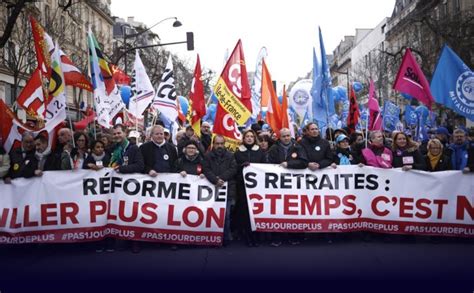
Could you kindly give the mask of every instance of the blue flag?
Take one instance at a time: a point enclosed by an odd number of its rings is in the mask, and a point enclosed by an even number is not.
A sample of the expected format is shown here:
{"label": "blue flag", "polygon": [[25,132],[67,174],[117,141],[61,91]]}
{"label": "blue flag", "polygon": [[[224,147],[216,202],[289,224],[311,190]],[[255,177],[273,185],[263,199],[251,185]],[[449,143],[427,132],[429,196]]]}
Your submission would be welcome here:
{"label": "blue flag", "polygon": [[444,105],[470,120],[474,120],[474,74],[470,68],[446,45],[444,46],[434,73],[430,87],[436,102]]}
{"label": "blue flag", "polygon": [[395,104],[387,100],[384,102],[383,111],[383,129],[391,132],[396,130],[396,125],[397,125],[399,121],[400,108]]}
{"label": "blue flag", "polygon": [[320,47],[319,45],[318,55],[313,47],[313,82],[311,90],[311,95],[313,99],[312,104],[313,120],[320,122],[317,124],[327,124],[328,118],[335,114],[334,97],[332,93],[330,70],[327,60],[321,29],[319,27],[319,39]]}
{"label": "blue flag", "polygon": [[407,126],[413,126],[417,124],[417,115],[414,107],[410,105],[406,105],[405,108],[405,114],[404,119]]}

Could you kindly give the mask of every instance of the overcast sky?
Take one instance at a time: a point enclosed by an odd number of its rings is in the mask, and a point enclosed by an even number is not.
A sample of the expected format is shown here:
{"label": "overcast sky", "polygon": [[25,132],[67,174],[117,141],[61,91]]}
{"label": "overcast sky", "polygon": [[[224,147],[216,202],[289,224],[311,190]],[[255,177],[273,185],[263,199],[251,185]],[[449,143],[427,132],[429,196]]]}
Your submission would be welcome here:
{"label": "overcast sky", "polygon": [[162,0],[158,1],[132,0],[112,0],[112,14],[125,19],[129,16],[134,16],[136,20],[150,26],[167,17],[176,16],[184,26],[177,28],[172,27],[173,20],[164,21],[153,29],[160,37],[163,42],[186,41],[186,31],[194,31],[195,50],[188,52],[185,44],[168,46],[167,49],[188,60],[194,68],[196,53],[199,53],[202,67],[211,69],[221,74],[226,50],[231,51],[240,37],[242,41],[248,71],[254,71],[258,52],[263,45],[268,49],[267,65],[274,80],[287,84],[310,71],[312,67],[312,48],[316,45],[318,25],[321,26],[327,54],[331,54],[345,35],[355,35],[355,28],[373,28],[385,18],[391,15],[396,0],[326,0],[294,0],[286,1],[242,0],[236,1],[220,0]]}

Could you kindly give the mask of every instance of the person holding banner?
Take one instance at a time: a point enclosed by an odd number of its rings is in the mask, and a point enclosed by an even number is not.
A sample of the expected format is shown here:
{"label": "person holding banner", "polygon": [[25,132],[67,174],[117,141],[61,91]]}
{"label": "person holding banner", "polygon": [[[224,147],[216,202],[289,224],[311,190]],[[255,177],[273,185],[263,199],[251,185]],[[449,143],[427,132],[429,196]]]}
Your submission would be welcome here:
{"label": "person holding banner", "polygon": [[35,157],[36,168],[34,172],[35,176],[43,176],[43,171],[47,171],[60,170],[60,161],[58,161],[56,156],[52,153],[50,148],[48,148],[48,139],[42,135],[38,135],[35,139],[35,144],[36,148]]}
{"label": "person holding banner", "polygon": [[142,154],[136,144],[132,144],[127,140],[126,135],[126,127],[121,124],[116,124],[113,128],[113,133],[114,139],[116,144],[112,152],[111,159],[109,165],[111,167],[116,171],[124,174],[135,173],[142,173],[144,169],[144,163]]}
{"label": "person holding banner", "polygon": [[99,170],[109,165],[110,161],[110,156],[109,154],[105,152],[105,147],[104,143],[100,140],[97,140],[92,143],[91,148],[91,153],[88,155],[83,164],[83,169],[90,169],[98,171]]}
{"label": "person holding banner", "polygon": [[73,170],[73,162],[71,154],[77,152],[77,149],[73,145],[73,135],[71,129],[67,128],[62,128],[58,131],[58,135],[56,147],[54,154],[59,164],[59,170]]}
{"label": "person holding banner", "polygon": [[190,140],[184,147],[183,154],[177,159],[176,166],[176,172],[180,173],[184,178],[188,174],[194,175],[198,175],[202,178],[205,177],[202,169],[203,161],[202,157],[199,152],[197,142]]}
{"label": "person holding banner", "polygon": [[418,149],[417,144],[412,141],[405,133],[401,132],[394,132],[392,136],[392,151],[393,161],[392,166],[395,168],[399,168],[401,167],[403,171],[412,170],[410,169],[421,170],[425,169],[424,161],[422,156]]}
{"label": "person holding banner", "polygon": [[[451,158],[451,162],[453,170],[460,170],[466,172],[474,171],[474,166],[472,166],[473,156],[474,149],[469,148],[469,142],[466,138],[466,132],[462,129],[457,128],[453,132],[453,143],[449,145],[448,149],[450,153]],[[467,162],[471,161],[470,166]],[[471,158],[469,161],[469,156]]]}
{"label": "person holding banner", "polygon": [[300,143],[306,153],[306,157],[308,160],[308,168],[313,171],[325,168],[329,166],[333,163],[333,156],[330,144],[327,140],[321,137],[319,128],[316,123],[310,121],[305,127],[306,131],[306,135],[302,139]]}
{"label": "person holding banner", "polygon": [[[278,164],[284,168],[293,169],[303,169],[307,168],[308,164],[308,160],[304,148],[300,145],[296,144],[292,139],[290,130],[287,128],[282,128],[280,131],[280,139],[270,148],[268,158],[268,162],[274,164]],[[271,237],[272,239],[271,246],[276,247],[281,246],[282,242],[281,237],[279,233],[272,233]],[[294,245],[298,245],[303,235],[298,234],[293,237],[289,240],[290,244]],[[284,236],[288,239],[288,234]]]}
{"label": "person holding banner", "polygon": [[380,130],[370,131],[369,137],[370,139],[370,144],[362,150],[363,159],[362,163],[369,166],[380,168],[392,168],[392,164],[393,158],[391,150],[384,146],[384,140],[382,132]]}
{"label": "person holding banner", "polygon": [[243,169],[253,163],[266,163],[266,156],[259,146],[256,134],[253,130],[248,129],[243,132],[243,139],[240,146],[238,148],[235,153],[235,158],[238,169],[236,179],[237,194],[236,198],[235,217],[236,226],[245,240],[248,247],[255,247],[259,245],[258,242],[256,232],[252,232],[251,228],[248,203],[243,176]]}
{"label": "person holding banner", "polygon": [[353,155],[352,152],[349,142],[349,138],[344,134],[339,134],[335,140],[336,142],[336,148],[334,158],[334,163],[331,164],[332,167],[335,168],[339,165],[354,165],[359,163]]}
{"label": "person holding banner", "polygon": [[270,148],[268,156],[268,162],[274,164],[280,164],[282,167],[292,169],[305,169],[308,165],[308,161],[306,153],[304,149],[301,145],[296,144],[292,139],[290,131],[288,128],[282,128],[280,131],[280,139]]}
{"label": "person holding banner", "polygon": [[77,147],[75,148],[71,154],[72,164],[73,162],[72,169],[78,169],[82,168],[84,162],[89,155],[89,141],[87,136],[84,132],[80,131],[76,131],[73,136]]}
{"label": "person holding banner", "polygon": [[227,190],[226,213],[224,229],[224,245],[227,245],[232,239],[231,230],[230,232],[231,211],[235,202],[235,177],[237,170],[236,162],[232,153],[225,149],[225,138],[221,135],[216,135],[213,140],[212,146],[212,150],[206,154],[203,163],[203,172],[207,179],[218,188],[222,188],[227,182]]}
{"label": "person holding banner", "polygon": [[30,178],[35,176],[34,172],[36,169],[35,148],[34,137],[31,132],[23,132],[22,137],[21,146],[10,151],[9,155],[10,157],[10,167],[7,173],[4,178],[4,182],[7,184],[11,183],[11,180],[17,178]]}
{"label": "person holding banner", "polygon": [[440,140],[435,138],[428,141],[427,147],[427,153],[424,157],[425,163],[425,171],[432,172],[451,170],[451,162],[449,157],[443,151],[443,145]]}
{"label": "person holding banner", "polygon": [[144,143],[140,148],[141,153],[144,159],[145,169],[145,173],[152,177],[156,177],[160,173],[174,173],[178,156],[176,149],[174,145],[166,141],[164,137],[164,127],[160,125],[154,125],[151,130],[151,141]]}

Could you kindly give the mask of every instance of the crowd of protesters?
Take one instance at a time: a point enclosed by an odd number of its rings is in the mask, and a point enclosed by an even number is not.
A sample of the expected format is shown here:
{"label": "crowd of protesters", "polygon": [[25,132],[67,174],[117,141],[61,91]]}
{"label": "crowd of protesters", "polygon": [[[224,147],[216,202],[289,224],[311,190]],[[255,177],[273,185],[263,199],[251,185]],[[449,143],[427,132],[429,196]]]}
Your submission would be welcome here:
{"label": "crowd of protesters", "polygon": [[[173,141],[169,130],[160,125],[152,126],[144,136],[136,130],[128,130],[124,125],[118,124],[113,127],[111,132],[106,130],[93,136],[81,131],[72,132],[68,127],[59,130],[54,148],[48,145],[48,138],[41,136],[34,137],[32,133],[27,132],[23,133],[20,147],[13,149],[7,154],[0,148],[0,174],[7,185],[13,179],[22,177],[29,178],[42,175],[44,171],[83,169],[99,170],[105,167],[110,167],[123,174],[143,173],[155,178],[159,173],[178,173],[184,176],[191,174],[207,178],[209,182],[219,187],[228,183],[227,211],[224,232],[224,242],[228,243],[236,236],[245,239],[248,246],[257,246],[263,240],[251,231],[242,170],[251,163],[261,163],[278,164],[285,168],[317,170],[327,168],[335,168],[339,165],[371,166],[381,168],[400,168],[405,171],[420,170],[431,172],[451,170],[459,170],[465,173],[474,171],[474,129],[467,130],[458,128],[451,133],[443,127],[431,130],[429,139],[423,142],[415,142],[404,132],[385,133],[381,131],[373,131],[367,134],[359,132],[348,133],[348,129],[327,130],[324,138],[317,124],[309,122],[302,130],[302,134],[293,139],[290,129],[284,128],[274,132],[265,125],[255,123],[248,129],[242,130],[242,143],[234,153],[226,149],[224,137],[217,135],[212,138],[211,124],[204,122],[201,126],[201,133],[197,135],[191,126],[179,131]],[[280,246],[284,240],[296,245],[303,239],[303,235],[295,234],[291,236],[277,233],[272,233],[266,236],[272,246]],[[110,239],[101,244],[97,251],[104,249],[113,250],[113,244]],[[132,242],[132,250],[137,253],[140,249],[138,242]]]}

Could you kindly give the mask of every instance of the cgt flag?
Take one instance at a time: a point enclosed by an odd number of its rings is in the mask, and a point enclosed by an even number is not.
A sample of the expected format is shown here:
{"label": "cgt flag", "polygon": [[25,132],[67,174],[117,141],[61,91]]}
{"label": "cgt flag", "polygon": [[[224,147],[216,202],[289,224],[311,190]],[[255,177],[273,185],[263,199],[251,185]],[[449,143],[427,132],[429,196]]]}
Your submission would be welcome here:
{"label": "cgt flag", "polygon": [[436,102],[444,105],[472,121],[474,121],[474,72],[456,55],[452,49],[445,45],[438,61],[431,83],[431,90]]}
{"label": "cgt flag", "polygon": [[214,92],[222,109],[228,113],[236,121],[238,125],[244,125],[250,117],[252,113],[251,96],[251,92],[247,75],[246,66],[242,45],[240,40],[239,40],[226,64],[216,85],[214,88]]}
{"label": "cgt flag", "polygon": [[430,109],[434,100],[431,93],[430,89],[429,84],[421,69],[417,63],[409,48],[407,48],[394,84],[392,88],[402,93],[405,93],[410,95],[417,99],[424,104]]}

